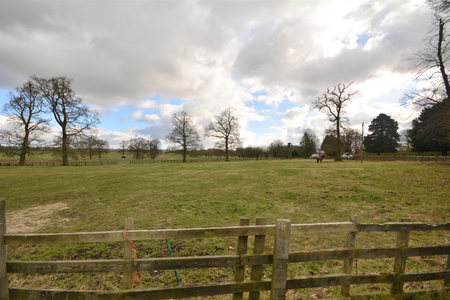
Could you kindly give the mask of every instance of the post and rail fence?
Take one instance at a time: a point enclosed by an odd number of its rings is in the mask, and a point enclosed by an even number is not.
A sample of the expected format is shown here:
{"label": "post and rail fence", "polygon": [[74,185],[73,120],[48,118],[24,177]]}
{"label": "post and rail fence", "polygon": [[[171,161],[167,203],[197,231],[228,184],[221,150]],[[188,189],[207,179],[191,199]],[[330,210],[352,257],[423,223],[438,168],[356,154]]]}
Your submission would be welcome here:
{"label": "post and rail fence", "polygon": [[[138,159],[132,159],[128,160],[79,160],[69,161],[69,166],[96,166],[119,165],[127,164],[136,165],[153,164],[182,163],[184,162],[180,159]],[[438,156],[440,155],[430,156],[424,155],[418,156],[396,155],[383,155],[379,156],[375,155],[363,155],[362,160],[367,161],[384,162],[399,161],[439,163],[450,164],[450,156]],[[26,161],[24,166],[33,167],[49,167],[62,166],[62,161]],[[236,162],[241,161],[286,160],[293,159],[285,157],[283,158],[261,157],[247,157],[233,156],[228,159]],[[187,158],[185,163],[225,162],[225,158]],[[17,161],[0,161],[0,167],[15,167],[19,166]],[[352,160],[357,161],[361,161],[361,156],[356,154]],[[328,158],[334,159],[336,157],[332,156]]]}
{"label": "post and rail fence", "polygon": [[[425,163],[423,162],[438,163],[443,163],[445,164],[450,163],[450,156],[444,156],[436,155],[432,156],[424,155],[411,156],[405,155],[379,155],[381,156],[373,155],[363,155],[362,159],[365,161],[387,162],[394,161],[401,161],[418,162]],[[355,155],[355,160],[361,161],[361,155]]]}
{"label": "post and rail fence", "polygon": [[[341,286],[341,297],[349,299],[373,299],[375,295],[351,294],[351,285],[382,283],[392,284],[391,295],[404,300],[420,292],[404,292],[403,282],[443,280],[445,284],[440,292],[448,291],[450,284],[450,245],[415,247],[408,246],[410,231],[450,231],[450,223],[432,225],[402,220],[402,222],[381,224],[359,223],[357,216],[352,216],[350,222],[306,224],[291,224],[290,220],[282,219],[277,220],[275,225],[266,225],[267,221],[263,218],[257,218],[256,225],[249,225],[249,218],[241,218],[239,226],[185,229],[145,230],[135,230],[132,218],[125,221],[126,237],[123,231],[29,234],[8,234],[7,230],[5,200],[0,201],[0,299],[175,299],[230,294],[233,300],[243,299],[244,293],[248,293],[248,299],[255,300],[260,299],[260,291],[271,291],[270,299],[286,299],[287,290],[321,287]],[[6,245],[37,244],[90,243],[93,242],[125,242],[125,255],[124,259],[49,261],[7,261]],[[121,291],[85,291],[14,288],[8,287],[8,274],[17,273],[36,274],[59,273],[84,273],[87,272],[123,272],[123,286]],[[236,255],[132,259],[130,248],[130,243],[126,240],[136,241],[174,239],[213,238],[220,237],[237,237]],[[197,268],[231,268],[235,269],[234,281],[207,284],[143,289],[132,289],[131,283],[133,272],[160,270]],[[290,237],[293,232],[302,234],[319,233],[346,233],[345,248],[312,251],[290,252]],[[326,260],[344,260],[344,269],[342,274],[331,274],[292,278],[288,278],[288,268],[291,263],[323,261]],[[380,275],[352,274],[354,259],[390,258],[396,257],[393,273]],[[405,273],[406,259],[411,256],[431,256],[447,255],[447,264],[445,270],[416,273]],[[355,248],[357,235],[364,232],[397,232],[397,246],[392,248]],[[264,253],[265,239],[268,235],[274,237],[274,253]],[[264,265],[272,265],[272,279],[263,279]],[[247,253],[248,236],[255,236],[253,253]],[[251,268],[250,272],[245,272],[246,268]],[[246,274],[250,274],[250,278],[245,278]]]}

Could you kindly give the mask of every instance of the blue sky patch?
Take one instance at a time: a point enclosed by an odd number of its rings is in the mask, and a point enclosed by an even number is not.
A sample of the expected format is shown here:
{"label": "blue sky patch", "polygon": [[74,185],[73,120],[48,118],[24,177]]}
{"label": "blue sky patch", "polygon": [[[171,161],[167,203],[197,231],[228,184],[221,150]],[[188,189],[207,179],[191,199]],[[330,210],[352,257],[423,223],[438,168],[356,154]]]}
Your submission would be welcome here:
{"label": "blue sky patch", "polygon": [[358,45],[362,48],[366,45],[367,41],[371,38],[370,33],[369,35],[366,31],[365,33],[359,36],[357,40]]}

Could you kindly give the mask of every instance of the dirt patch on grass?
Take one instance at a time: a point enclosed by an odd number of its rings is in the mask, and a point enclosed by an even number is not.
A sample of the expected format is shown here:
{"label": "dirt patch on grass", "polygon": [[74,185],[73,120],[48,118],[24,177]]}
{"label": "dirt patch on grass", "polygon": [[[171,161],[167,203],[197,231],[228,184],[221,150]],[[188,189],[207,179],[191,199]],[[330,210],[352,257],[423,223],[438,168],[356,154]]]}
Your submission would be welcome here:
{"label": "dirt patch on grass", "polygon": [[63,203],[56,203],[54,204],[42,205],[10,213],[7,214],[7,233],[27,233],[35,231],[46,226],[51,221],[55,221],[52,217],[55,213],[69,208],[67,204]]}

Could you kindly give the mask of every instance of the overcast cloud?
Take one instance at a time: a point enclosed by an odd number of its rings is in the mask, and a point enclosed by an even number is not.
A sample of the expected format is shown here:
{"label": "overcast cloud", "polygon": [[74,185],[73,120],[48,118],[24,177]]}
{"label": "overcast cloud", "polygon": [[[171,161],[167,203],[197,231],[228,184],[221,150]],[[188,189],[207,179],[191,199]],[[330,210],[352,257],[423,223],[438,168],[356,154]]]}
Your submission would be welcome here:
{"label": "overcast cloud", "polygon": [[[29,79],[32,74],[42,77],[65,76],[74,79],[74,89],[86,103],[100,112],[102,119],[98,134],[117,148],[120,141],[135,136],[163,139],[171,130],[171,115],[182,108],[192,116],[201,135],[205,126],[224,108],[233,107],[241,125],[241,133],[246,145],[266,145],[276,138],[297,144],[304,129],[311,128],[320,137],[330,125],[324,113],[315,111],[310,103],[334,84],[354,82],[351,90],[358,91],[348,107],[349,122],[359,129],[362,121],[368,123],[380,113],[386,113],[398,121],[404,130],[418,112],[399,106],[398,102],[403,92],[414,85],[407,60],[415,52],[421,49],[430,23],[430,12],[424,0],[398,1],[174,1],[8,1],[0,0],[0,105],[7,102],[6,94]],[[6,127],[6,119],[3,114],[0,118],[0,127]],[[213,140],[204,140],[204,146],[212,146]]]}

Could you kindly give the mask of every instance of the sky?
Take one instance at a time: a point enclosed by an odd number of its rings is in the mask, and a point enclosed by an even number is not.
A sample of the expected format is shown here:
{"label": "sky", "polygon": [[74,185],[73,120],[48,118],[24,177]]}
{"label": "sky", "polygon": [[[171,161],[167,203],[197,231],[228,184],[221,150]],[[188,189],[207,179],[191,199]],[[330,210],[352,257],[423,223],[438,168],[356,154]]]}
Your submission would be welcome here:
{"label": "sky", "polygon": [[[400,100],[406,91],[416,87],[410,58],[425,45],[425,38],[431,24],[431,13],[424,0],[368,1],[364,0],[272,1],[147,1],[143,0],[111,1],[0,0],[0,107],[7,102],[9,93],[35,75],[46,78],[64,76],[73,79],[73,89],[90,108],[99,112],[101,122],[97,130],[99,137],[108,141],[114,149],[121,141],[136,137],[157,138],[166,146],[165,137],[172,129],[172,114],[181,110],[187,111],[202,138],[206,125],[225,108],[232,107],[239,120],[241,137],[245,146],[264,146],[277,139],[297,145],[306,128],[314,131],[320,140],[331,125],[324,111],[317,111],[312,103],[330,87],[353,82],[348,91],[357,92],[350,101],[346,111],[352,127],[359,130],[363,121],[367,125],[382,112],[399,122],[400,131],[407,129],[419,112],[413,108],[400,106]],[[6,114],[0,111],[0,130],[8,127]],[[214,139],[204,138],[203,147],[213,147]],[[54,123],[52,131],[57,133],[59,129]]]}

